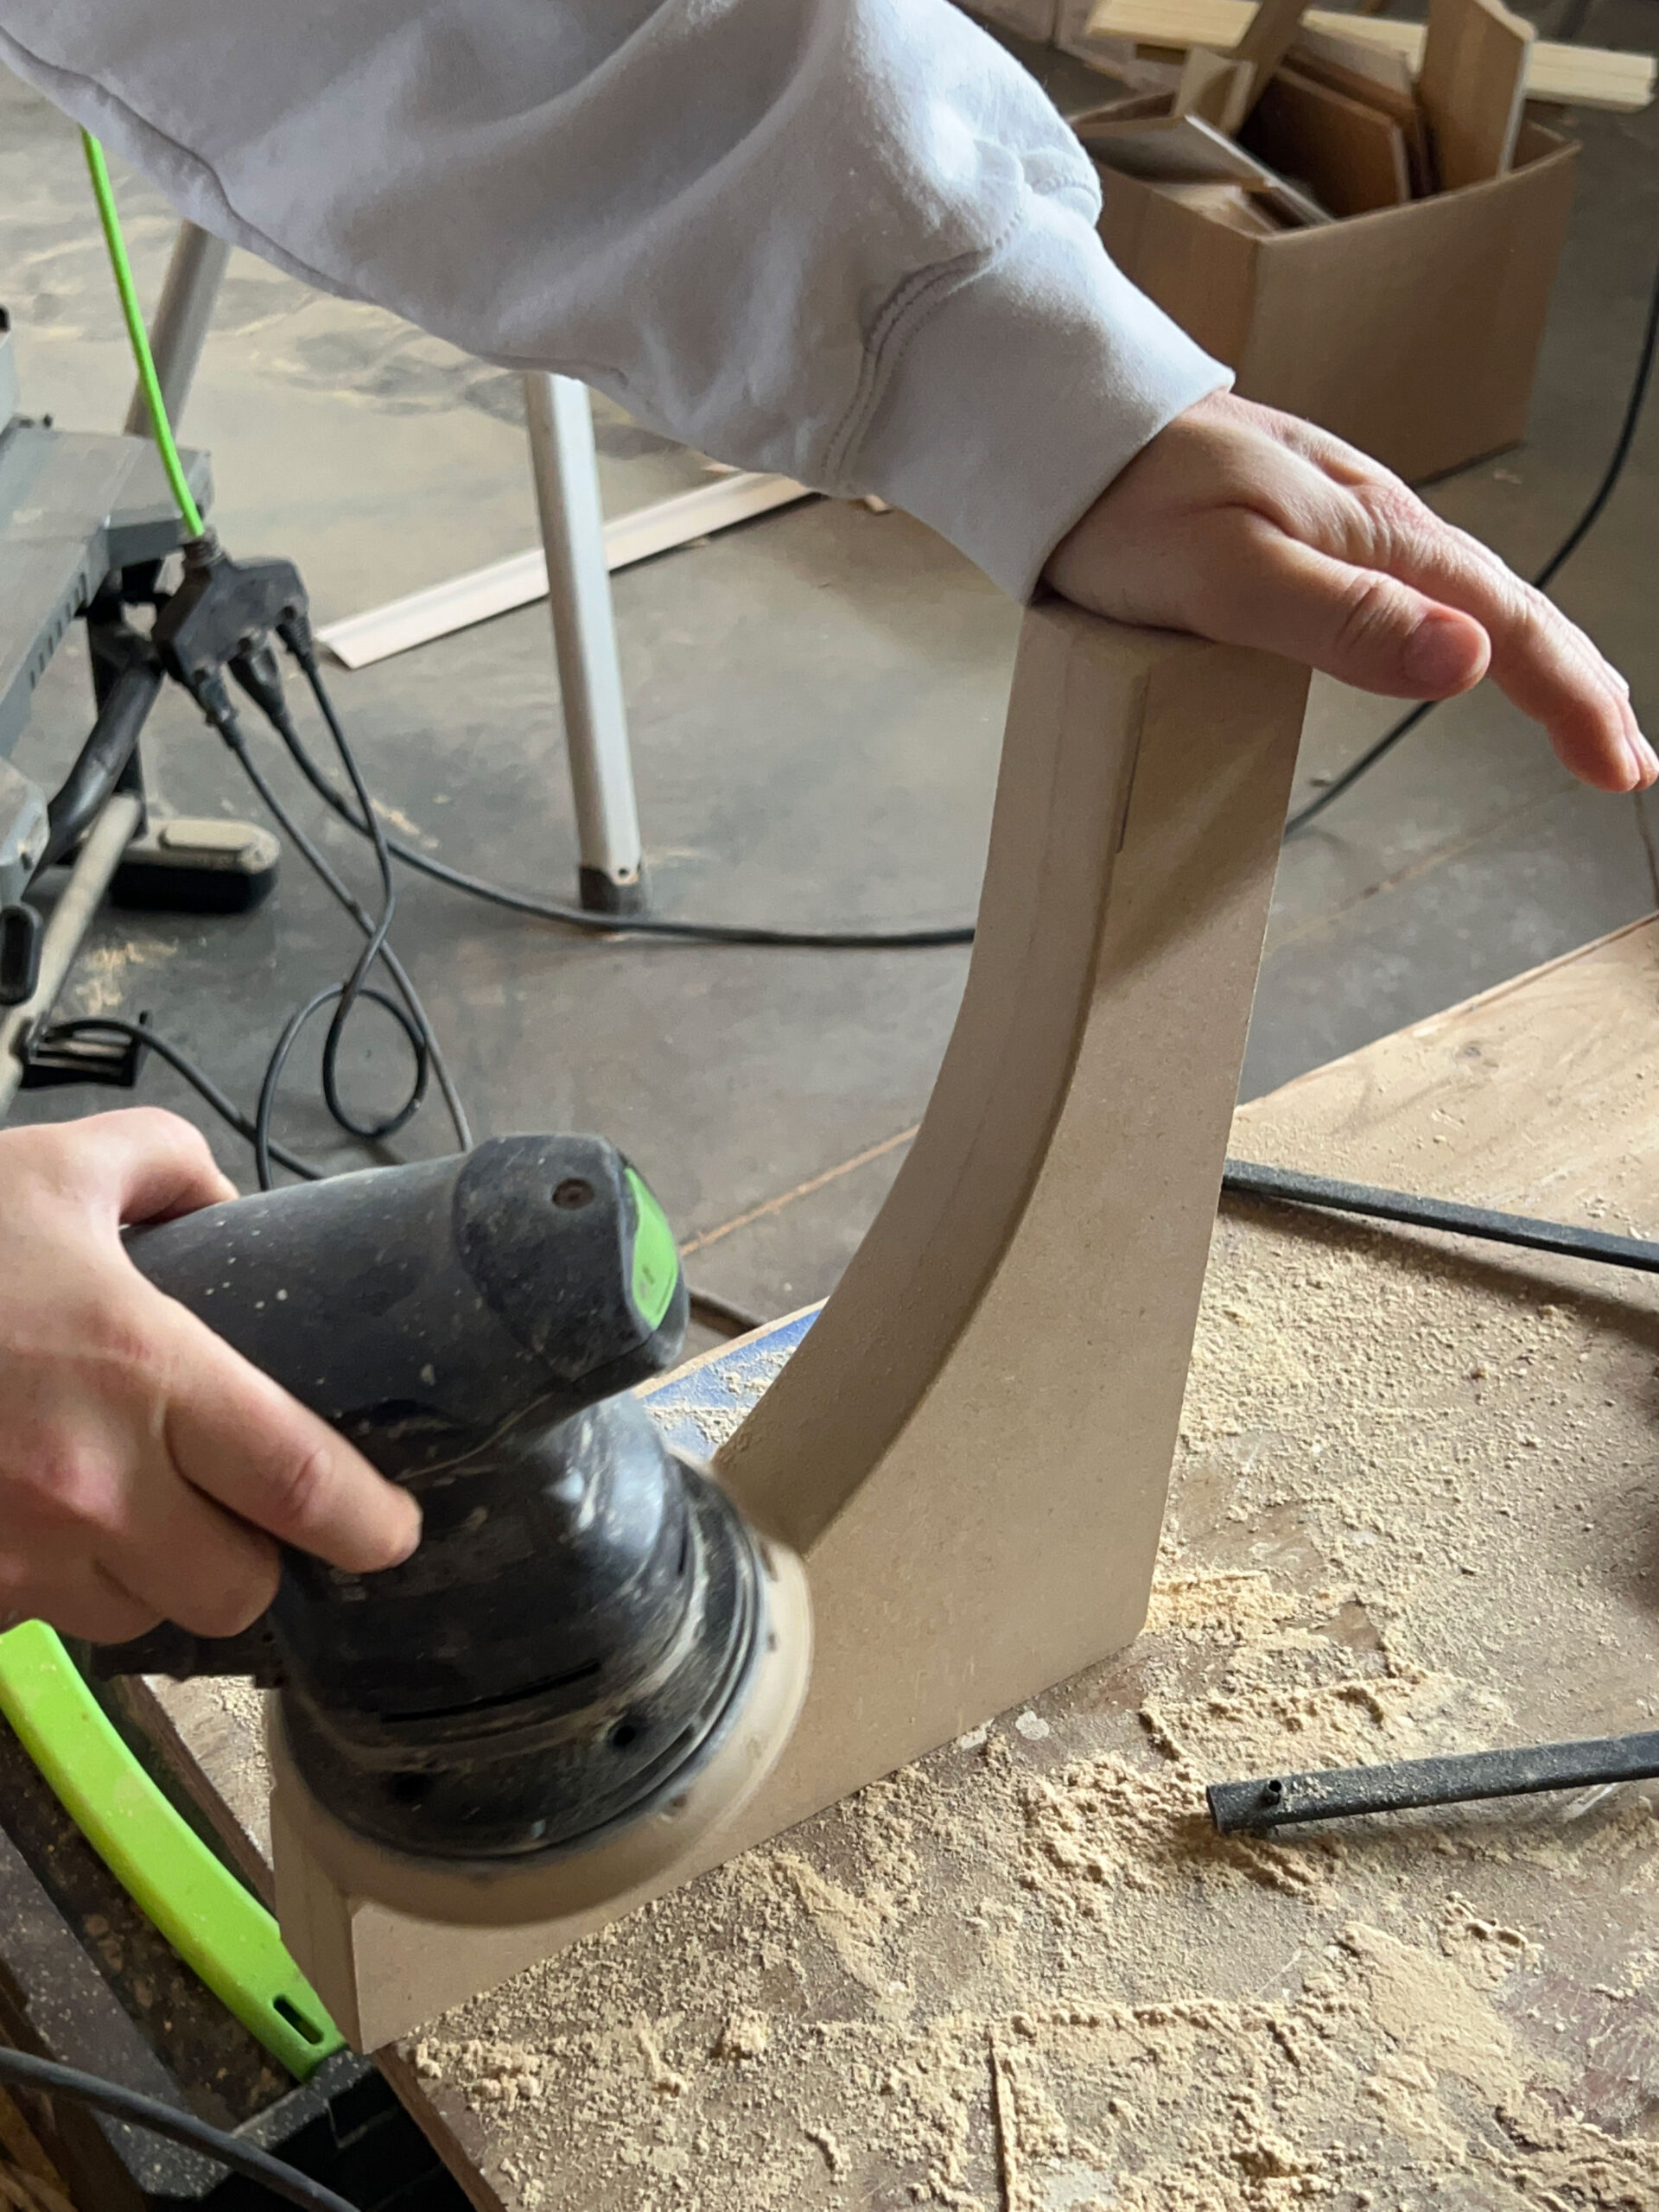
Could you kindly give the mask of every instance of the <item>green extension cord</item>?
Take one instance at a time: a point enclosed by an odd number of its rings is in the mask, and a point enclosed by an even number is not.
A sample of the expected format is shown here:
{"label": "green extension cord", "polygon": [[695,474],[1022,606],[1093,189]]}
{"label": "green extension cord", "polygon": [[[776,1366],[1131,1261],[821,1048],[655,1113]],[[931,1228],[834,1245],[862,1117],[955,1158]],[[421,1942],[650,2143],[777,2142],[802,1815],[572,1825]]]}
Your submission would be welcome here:
{"label": "green extension cord", "polygon": [[141,309],[104,151],[99,140],[83,128],[81,135],[86,158],[137,370],[151,421],[155,440],[168,482],[189,537],[200,537],[205,527],[184,471],[168,418]]}

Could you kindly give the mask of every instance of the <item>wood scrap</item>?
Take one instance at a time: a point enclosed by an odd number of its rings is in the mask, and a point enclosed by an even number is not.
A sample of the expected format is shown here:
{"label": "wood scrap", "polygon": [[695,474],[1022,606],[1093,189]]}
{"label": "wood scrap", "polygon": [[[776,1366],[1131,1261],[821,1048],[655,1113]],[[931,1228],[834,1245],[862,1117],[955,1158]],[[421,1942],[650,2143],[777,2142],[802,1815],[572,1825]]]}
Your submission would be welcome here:
{"label": "wood scrap", "polygon": [[1217,54],[1206,48],[1194,48],[1189,51],[1177,86],[1172,112],[1177,116],[1195,115],[1229,136],[1235,130],[1249,98],[1255,74],[1249,64]]}
{"label": "wood scrap", "polygon": [[1404,135],[1413,198],[1426,197],[1436,188],[1427,122],[1416,99],[1412,71],[1402,55],[1384,48],[1367,46],[1363,41],[1311,29],[1305,23],[1288,58],[1298,73],[1380,111],[1399,124]]}
{"label": "wood scrap", "polygon": [[[1413,67],[1402,54],[1364,38],[1319,29],[1304,19],[1287,59],[1304,73],[1327,72],[1336,86],[1357,97],[1367,97],[1400,118],[1416,105]],[[1363,95],[1355,88],[1361,84],[1366,88]]]}
{"label": "wood scrap", "polygon": [[1128,93],[1066,118],[1085,147],[1090,145],[1109,127],[1131,123],[1166,122],[1172,116],[1171,95],[1166,92],[1144,93]]}
{"label": "wood scrap", "polygon": [[1234,60],[1249,67],[1249,74],[1224,111],[1221,126],[1230,133],[1237,131],[1257,105],[1294,41],[1309,0],[1260,0],[1246,31],[1232,52]]}
{"label": "wood scrap", "polygon": [[1207,219],[1252,237],[1275,237],[1287,228],[1298,226],[1293,222],[1276,219],[1266,197],[1236,185],[1178,182],[1154,186],[1160,195],[1188,208]]}
{"label": "wood scrap", "polygon": [[1418,95],[1433,135],[1436,168],[1440,189],[1450,190],[1489,181],[1505,173],[1511,166],[1525,96],[1529,51],[1535,40],[1532,26],[1496,0],[1431,0],[1427,37],[1418,78]]}
{"label": "wood scrap", "polygon": [[[1596,48],[1535,39],[1529,51],[1525,87],[1527,98],[1625,112],[1641,110],[1652,103],[1659,63],[1652,54]],[[1087,23],[1090,36],[1120,38],[1178,51],[1200,44],[1228,52],[1243,37],[1252,18],[1251,0],[1096,0]],[[1312,9],[1303,21],[1308,27],[1367,41],[1403,56],[1414,72],[1421,65],[1427,33],[1421,24]]]}
{"label": "wood scrap", "polygon": [[1405,136],[1400,125],[1382,111],[1285,67],[1270,81],[1249,126],[1250,148],[1282,173],[1304,184],[1339,219],[1405,204],[1413,195]]}
{"label": "wood scrap", "polygon": [[1251,184],[1277,181],[1268,166],[1198,116],[1170,114],[1127,118],[1114,113],[1099,121],[1081,118],[1073,123],[1083,144],[1096,159],[1127,174],[1149,179]]}

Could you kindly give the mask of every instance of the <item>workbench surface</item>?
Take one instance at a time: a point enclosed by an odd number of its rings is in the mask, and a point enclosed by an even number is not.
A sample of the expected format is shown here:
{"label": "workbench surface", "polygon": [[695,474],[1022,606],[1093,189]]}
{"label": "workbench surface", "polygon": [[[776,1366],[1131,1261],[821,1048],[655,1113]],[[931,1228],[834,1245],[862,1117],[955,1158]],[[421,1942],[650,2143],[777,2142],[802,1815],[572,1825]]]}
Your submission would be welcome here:
{"label": "workbench surface", "polygon": [[[1223,1841],[1207,1829],[1204,1780],[1651,1726],[1659,1643],[1659,1522],[1654,1459],[1659,1281],[1420,1232],[1230,1204],[1218,1221],[1149,1626],[1131,1650],[477,1999],[385,2056],[394,2078],[480,2206],[528,2212],[948,2205],[1019,2212],[1250,2212],[1307,2200],[1339,2208],[1659,2206],[1659,1955],[1647,1931],[1659,1854],[1649,1791],[1545,1798]],[[1653,1235],[1659,1231],[1659,921],[1646,923],[1309,1076],[1239,1112],[1232,1149],[1243,1156]],[[257,1771],[238,1694],[195,1684],[161,1692],[181,1740],[257,1839]],[[718,1356],[658,1399],[688,1443],[718,1444],[789,1344],[765,1339]]]}

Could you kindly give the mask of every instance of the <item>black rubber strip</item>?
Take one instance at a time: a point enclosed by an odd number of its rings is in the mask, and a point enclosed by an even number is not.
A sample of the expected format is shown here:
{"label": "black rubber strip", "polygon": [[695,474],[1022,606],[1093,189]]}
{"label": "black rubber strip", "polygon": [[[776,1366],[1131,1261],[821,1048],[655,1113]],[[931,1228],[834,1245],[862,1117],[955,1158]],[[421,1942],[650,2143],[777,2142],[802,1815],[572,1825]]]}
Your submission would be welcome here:
{"label": "black rubber strip", "polygon": [[1267,1829],[1300,1822],[1611,1783],[1659,1776],[1659,1731],[1624,1736],[1428,1758],[1352,1769],[1321,1770],[1208,1785],[1206,1796],[1214,1826],[1223,1833]]}
{"label": "black rubber strip", "polygon": [[1474,1206],[1304,1173],[1229,1158],[1223,1174],[1223,1190],[1243,1196],[1361,1215],[1648,1272],[1659,1273],[1659,1243]]}

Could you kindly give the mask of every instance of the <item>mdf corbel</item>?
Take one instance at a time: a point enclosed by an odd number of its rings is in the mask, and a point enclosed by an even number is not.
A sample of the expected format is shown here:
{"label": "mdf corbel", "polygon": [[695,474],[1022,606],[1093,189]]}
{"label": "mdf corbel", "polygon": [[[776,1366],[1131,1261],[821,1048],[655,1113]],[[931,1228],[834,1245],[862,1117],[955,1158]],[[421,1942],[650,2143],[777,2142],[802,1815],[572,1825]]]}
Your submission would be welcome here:
{"label": "mdf corbel", "polygon": [[[1116,626],[1053,602],[1026,616],[1007,721],[976,941],[962,1007],[919,1133],[880,1215],[801,1346],[717,1460],[718,1471],[755,1522],[803,1554],[813,1596],[816,1655],[805,1708],[779,1768],[718,1839],[653,1887],[670,1887],[1122,1647],[1141,1626],[1306,693],[1306,672],[1264,654]],[[642,1902],[641,1890],[594,1911],[524,1929],[439,1929],[341,1892],[308,1854],[279,1797],[272,1808],[278,1908],[286,1940],[344,2030],[363,2048],[388,2040]]]}

